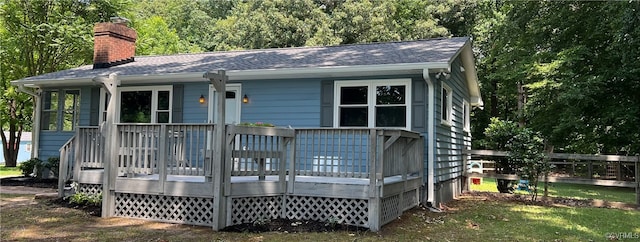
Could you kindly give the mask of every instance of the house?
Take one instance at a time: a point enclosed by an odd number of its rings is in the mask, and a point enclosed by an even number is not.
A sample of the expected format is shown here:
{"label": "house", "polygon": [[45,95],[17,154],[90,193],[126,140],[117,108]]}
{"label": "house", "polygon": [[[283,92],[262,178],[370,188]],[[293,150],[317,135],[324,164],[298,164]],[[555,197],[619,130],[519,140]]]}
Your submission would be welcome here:
{"label": "house", "polygon": [[[31,144],[32,137],[31,132],[22,132],[17,159],[18,164],[19,163],[29,160],[31,158],[32,146],[32,142]],[[0,149],[0,164],[4,164],[5,162],[3,153],[3,149]],[[8,132],[4,132],[7,137],[9,136]]]}
{"label": "house", "polygon": [[[462,189],[465,158],[462,151],[470,148],[469,111],[482,105],[470,39],[465,37],[321,47],[285,48],[155,56],[134,56],[136,33],[124,23],[98,23],[95,28],[94,64],[23,79],[11,82],[37,99],[34,139],[37,156],[44,160],[55,155],[61,158],[61,191],[66,177],[80,183],[80,192],[103,193],[103,216],[137,217],[164,221],[211,226],[216,230],[234,224],[278,217],[329,220],[377,229],[419,203],[434,206],[454,198]],[[272,124],[277,127],[256,127],[262,123]]]}

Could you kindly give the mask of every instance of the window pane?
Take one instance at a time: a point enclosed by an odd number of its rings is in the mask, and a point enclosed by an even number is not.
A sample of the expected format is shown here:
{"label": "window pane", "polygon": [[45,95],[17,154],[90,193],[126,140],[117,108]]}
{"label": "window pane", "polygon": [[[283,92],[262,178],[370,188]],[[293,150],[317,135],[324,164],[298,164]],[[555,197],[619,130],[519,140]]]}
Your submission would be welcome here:
{"label": "window pane", "polygon": [[236,95],[236,92],[234,91],[227,91],[226,94],[226,98],[229,99],[235,99]]}
{"label": "window pane", "polygon": [[442,88],[442,96],[441,111],[442,119],[444,120],[448,120],[449,115],[448,112],[448,93],[446,89],[444,88]]}
{"label": "window pane", "polygon": [[58,108],[58,92],[54,91],[49,92],[50,95],[47,95],[45,98],[45,105],[44,109],[51,110],[57,110]]}
{"label": "window pane", "polygon": [[169,110],[169,97],[170,99],[169,91],[159,91],[158,94],[158,110]]}
{"label": "window pane", "polygon": [[42,123],[42,130],[46,130],[55,131],[57,130],[57,110],[53,110],[55,111],[43,111]]}
{"label": "window pane", "polygon": [[65,111],[63,115],[63,125],[62,130],[65,131],[72,131],[74,127],[75,121],[76,121],[75,118],[74,112],[70,111]]}
{"label": "window pane", "polygon": [[376,86],[376,104],[405,104],[405,86],[404,85],[400,86]]}
{"label": "window pane", "polygon": [[127,92],[122,92],[121,97],[120,122],[127,123],[151,123],[151,113],[152,95],[152,91],[129,91]]}
{"label": "window pane", "polygon": [[43,108],[41,120],[41,129],[44,130],[56,131],[58,122],[57,118],[58,106],[58,91],[49,91],[44,93],[43,98]]}
{"label": "window pane", "polygon": [[157,115],[157,123],[169,123],[169,112],[158,112]]}
{"label": "window pane", "polygon": [[376,107],[376,127],[406,127],[406,107],[402,106],[403,107]]}
{"label": "window pane", "polygon": [[341,87],[340,98],[340,104],[346,105],[353,104],[367,104],[367,89],[369,89],[365,86],[360,86],[362,87]]}
{"label": "window pane", "polygon": [[78,90],[71,90],[65,91],[64,98],[64,105],[62,125],[62,131],[72,131],[78,123],[79,98],[80,94]]}
{"label": "window pane", "polygon": [[367,107],[340,107],[340,126],[345,127],[368,127],[368,114]]}

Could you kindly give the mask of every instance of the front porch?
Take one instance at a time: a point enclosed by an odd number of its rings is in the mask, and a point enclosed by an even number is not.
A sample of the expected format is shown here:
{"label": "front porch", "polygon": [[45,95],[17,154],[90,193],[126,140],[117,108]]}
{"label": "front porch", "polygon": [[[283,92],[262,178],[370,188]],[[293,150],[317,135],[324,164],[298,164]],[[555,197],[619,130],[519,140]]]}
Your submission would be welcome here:
{"label": "front porch", "polygon": [[[60,175],[79,183],[79,192],[103,193],[103,217],[114,216],[141,218],[168,222],[210,226],[217,230],[232,225],[281,218],[329,221],[365,227],[375,231],[419,203],[419,193],[422,181],[424,141],[420,134],[404,130],[319,128],[303,129],[207,124],[115,124],[109,151],[105,149],[105,132],[98,127],[78,127],[75,135],[60,151],[61,160]],[[60,196],[64,193],[65,179],[60,179]]]}

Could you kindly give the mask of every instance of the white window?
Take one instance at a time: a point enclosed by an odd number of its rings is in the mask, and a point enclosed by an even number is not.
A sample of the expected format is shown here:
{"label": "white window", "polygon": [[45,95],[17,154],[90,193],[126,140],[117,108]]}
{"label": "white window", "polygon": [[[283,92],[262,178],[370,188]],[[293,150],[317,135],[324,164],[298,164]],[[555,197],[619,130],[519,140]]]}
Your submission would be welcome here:
{"label": "white window", "polygon": [[[116,111],[116,122],[125,123],[172,123],[171,113],[172,101],[172,86],[150,86],[148,87],[123,87],[118,89],[118,99],[119,107]],[[105,98],[101,101],[103,110],[101,116],[106,116],[103,111],[106,110],[106,94],[100,96]]]}
{"label": "white window", "polygon": [[59,130],[64,131],[73,131],[78,124],[79,120],[80,98],[80,90],[55,90],[53,91],[46,91],[43,95],[43,104],[41,126],[42,130],[57,131]]}
{"label": "white window", "polygon": [[470,132],[470,103],[465,100],[463,100],[463,130],[467,132]]}
{"label": "white window", "polygon": [[449,86],[444,83],[442,83],[441,98],[441,123],[450,126],[452,123],[452,98],[453,100],[452,90]]}
{"label": "white window", "polygon": [[383,80],[343,81],[336,81],[335,90],[334,127],[366,127],[371,128],[378,127],[411,129],[410,119],[411,109],[410,102],[411,98],[410,79],[387,79]]}

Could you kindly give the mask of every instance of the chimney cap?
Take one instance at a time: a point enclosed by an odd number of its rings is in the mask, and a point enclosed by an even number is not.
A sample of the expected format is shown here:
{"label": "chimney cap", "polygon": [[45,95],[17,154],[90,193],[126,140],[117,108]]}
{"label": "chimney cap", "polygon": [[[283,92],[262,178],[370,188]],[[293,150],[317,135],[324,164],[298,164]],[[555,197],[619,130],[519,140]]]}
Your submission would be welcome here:
{"label": "chimney cap", "polygon": [[118,17],[111,17],[110,20],[112,23],[127,25],[129,22],[130,24],[130,20],[126,18],[117,16]]}

